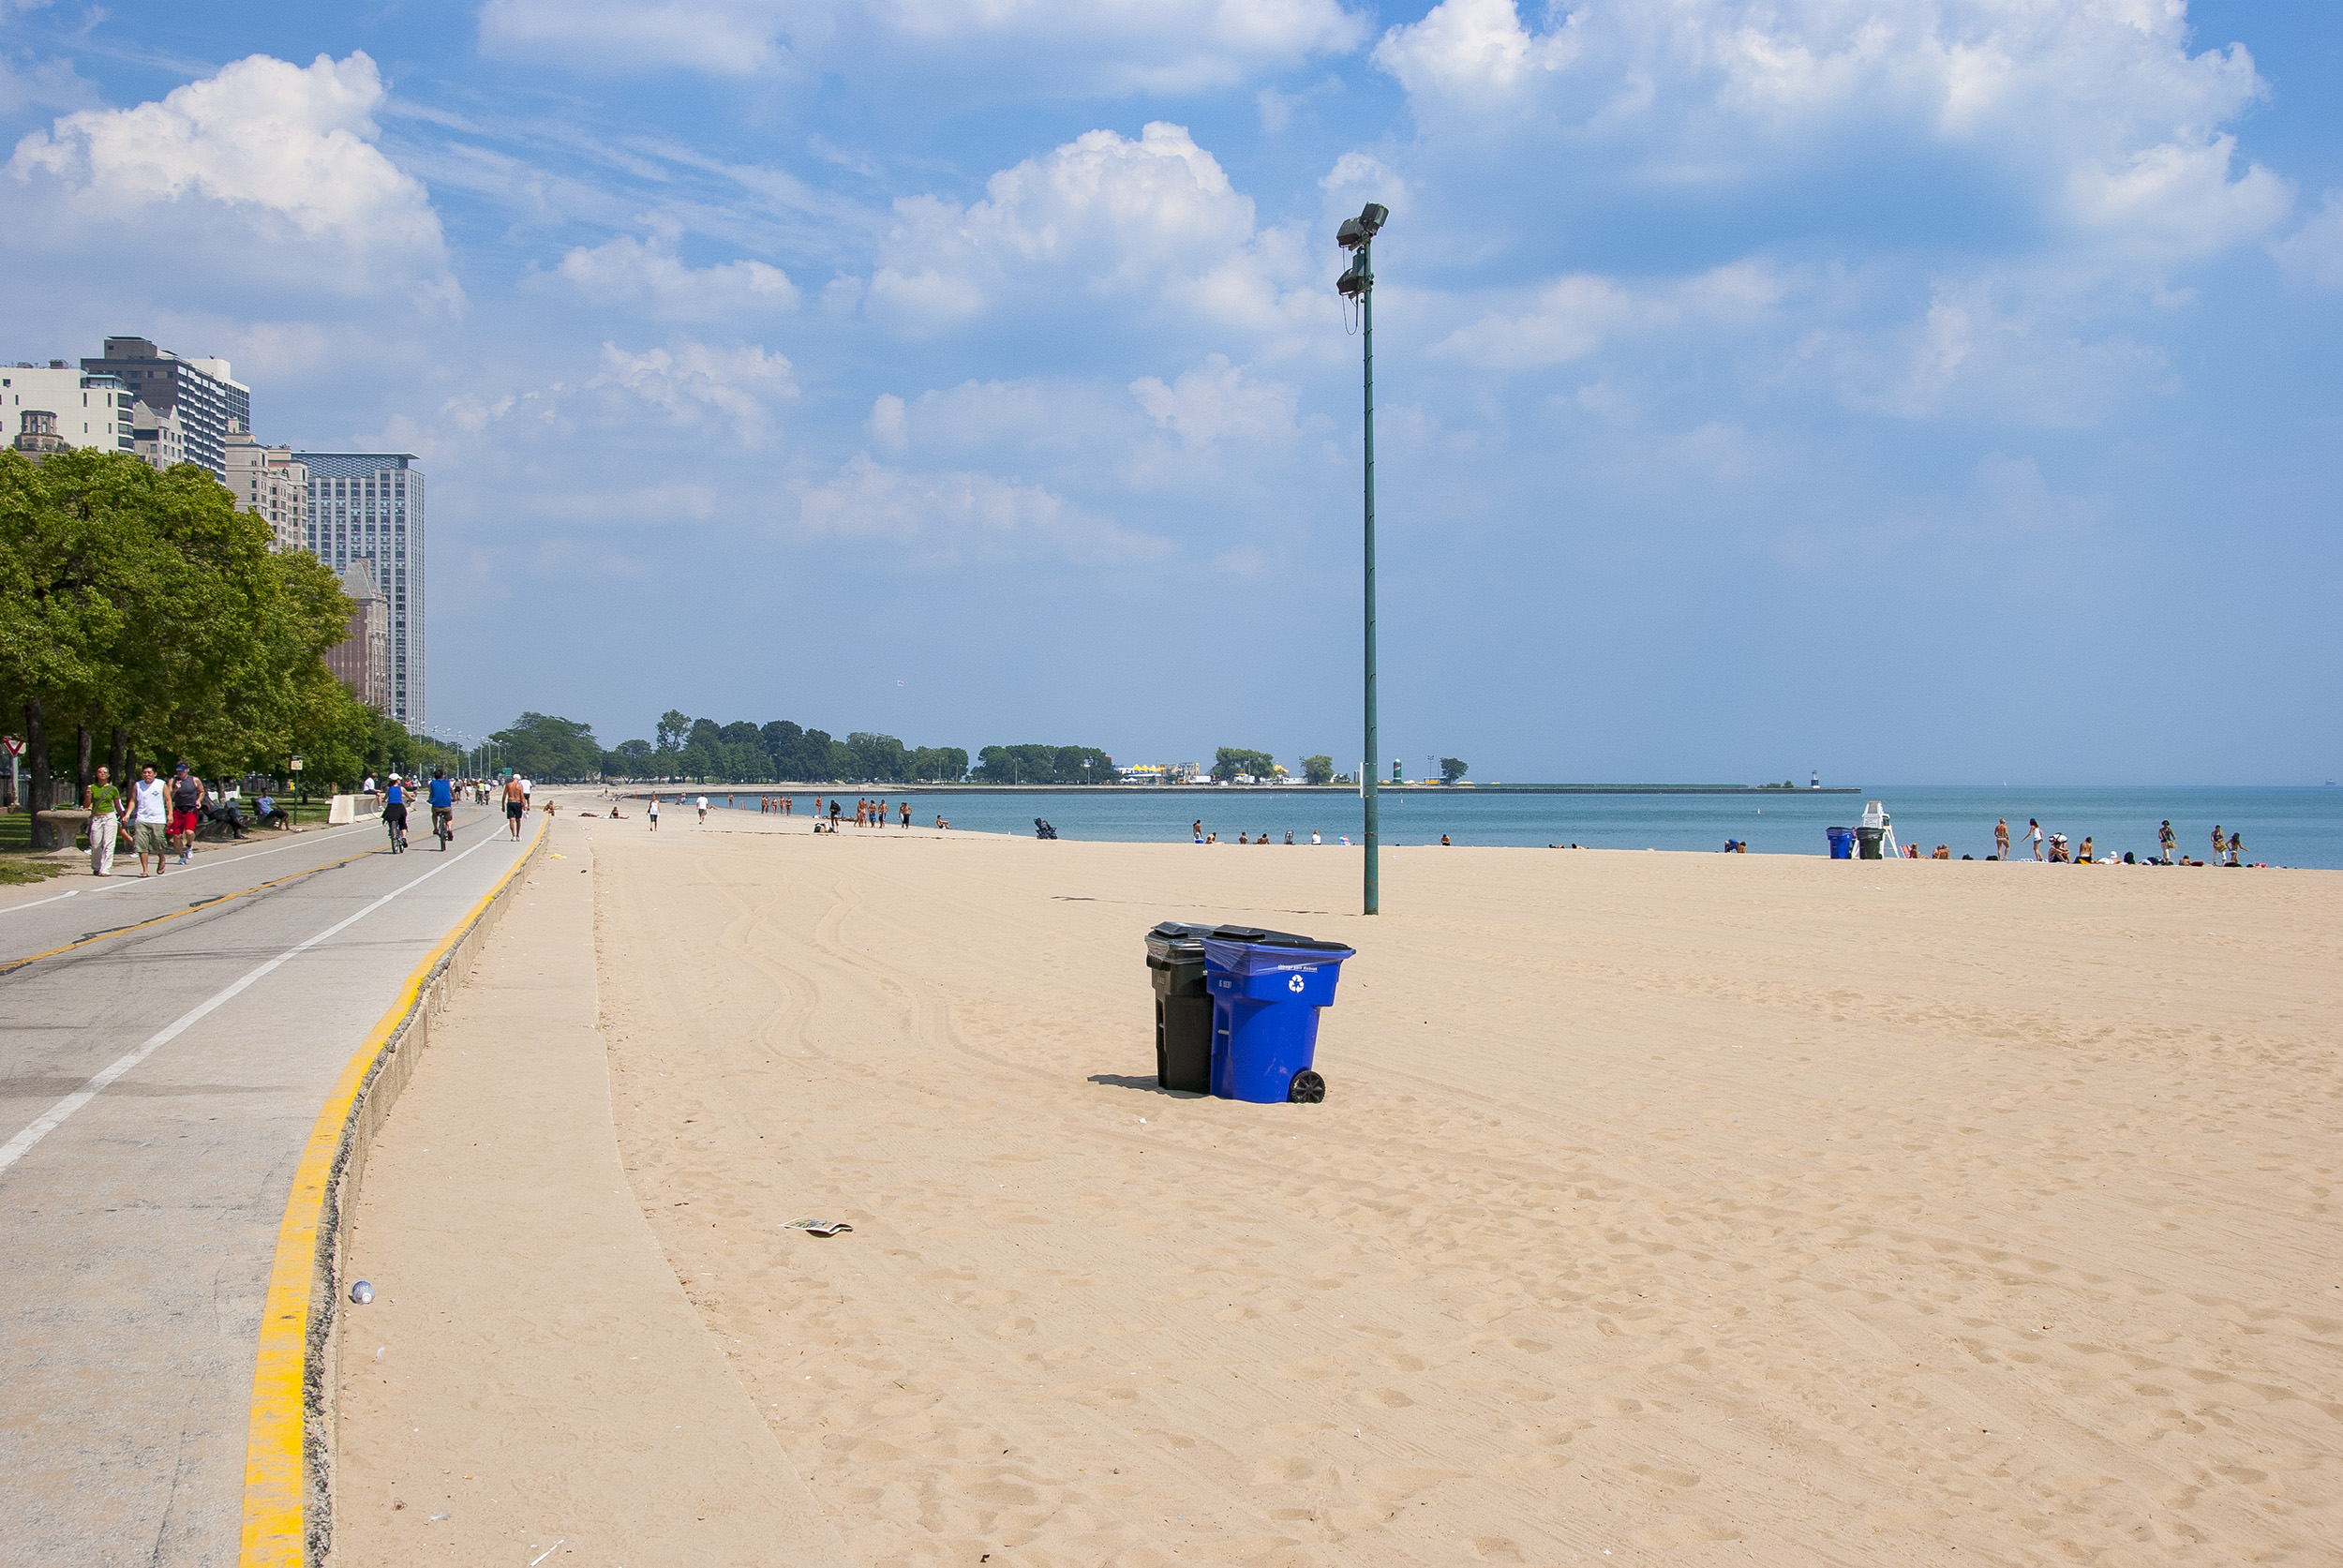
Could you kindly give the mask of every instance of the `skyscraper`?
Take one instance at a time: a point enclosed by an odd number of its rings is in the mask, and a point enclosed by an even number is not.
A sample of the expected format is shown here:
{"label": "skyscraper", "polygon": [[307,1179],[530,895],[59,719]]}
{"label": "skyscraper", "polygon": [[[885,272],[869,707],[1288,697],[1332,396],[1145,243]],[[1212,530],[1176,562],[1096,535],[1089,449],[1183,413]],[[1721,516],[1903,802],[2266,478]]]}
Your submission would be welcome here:
{"label": "skyscraper", "polygon": [[387,599],[390,621],[390,716],[418,733],[425,724],[425,474],[411,468],[413,454],[291,453],[291,461],[306,465],[306,548],[339,574],[359,559],[371,562],[373,579]]}
{"label": "skyscraper", "polygon": [[292,459],[289,448],[268,446],[236,425],[227,435],[225,450],[229,473],[227,484],[239,507],[258,514],[271,522],[274,550],[280,551],[308,548],[306,474],[302,464]]}
{"label": "skyscraper", "polygon": [[176,413],[184,441],[184,457],[209,470],[224,483],[229,479],[225,444],[231,428],[250,428],[250,390],[231,379],[229,361],[216,358],[187,358],[158,348],[149,339],[128,336],[108,336],[103,356],[82,360],[84,374],[114,376],[125,389],[157,413]]}

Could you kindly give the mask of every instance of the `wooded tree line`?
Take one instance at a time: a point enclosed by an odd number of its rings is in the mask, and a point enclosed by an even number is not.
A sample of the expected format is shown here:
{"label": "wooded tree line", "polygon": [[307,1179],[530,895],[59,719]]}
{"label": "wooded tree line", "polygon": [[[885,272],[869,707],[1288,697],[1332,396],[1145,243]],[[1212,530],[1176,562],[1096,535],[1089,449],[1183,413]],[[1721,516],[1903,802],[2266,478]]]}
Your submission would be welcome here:
{"label": "wooded tree line", "polygon": [[[209,779],[256,772],[283,778],[291,754],[304,756],[303,783],[319,790],[353,783],[365,772],[418,767],[447,752],[361,705],[327,670],[322,654],[343,639],[353,606],[330,570],[306,552],[273,553],[269,522],[236,506],[232,494],[203,469],[183,464],[162,472],[131,455],[82,449],[49,455],[41,464],[0,449],[0,713],[22,716],[27,803],[35,812],[65,804],[55,773],[85,785],[102,762],[119,782],[148,761],[165,772],[183,760]],[[35,846],[52,847],[50,832],[35,818]]]}
{"label": "wooded tree line", "polygon": [[1111,757],[1099,748],[1038,744],[984,747],[972,772],[969,753],[959,747],[909,747],[893,736],[856,731],[842,739],[781,719],[759,725],[744,721],[724,724],[670,709],[660,717],[650,739],[630,739],[605,752],[587,724],[530,711],[491,738],[500,747],[496,760],[534,779],[634,778],[742,784],[867,782],[895,784],[939,783],[1112,784],[1116,778]]}

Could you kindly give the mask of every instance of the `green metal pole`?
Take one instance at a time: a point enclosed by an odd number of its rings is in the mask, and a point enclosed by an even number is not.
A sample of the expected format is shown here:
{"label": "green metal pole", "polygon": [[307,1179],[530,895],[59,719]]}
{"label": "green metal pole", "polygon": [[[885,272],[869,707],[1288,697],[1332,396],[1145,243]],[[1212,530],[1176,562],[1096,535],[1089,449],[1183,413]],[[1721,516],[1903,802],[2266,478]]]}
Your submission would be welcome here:
{"label": "green metal pole", "polygon": [[1359,248],[1359,269],[1366,282],[1360,292],[1364,346],[1364,564],[1365,750],[1363,782],[1365,859],[1364,914],[1380,913],[1378,773],[1380,751],[1377,699],[1377,605],[1376,595],[1374,414],[1371,296],[1371,241]]}

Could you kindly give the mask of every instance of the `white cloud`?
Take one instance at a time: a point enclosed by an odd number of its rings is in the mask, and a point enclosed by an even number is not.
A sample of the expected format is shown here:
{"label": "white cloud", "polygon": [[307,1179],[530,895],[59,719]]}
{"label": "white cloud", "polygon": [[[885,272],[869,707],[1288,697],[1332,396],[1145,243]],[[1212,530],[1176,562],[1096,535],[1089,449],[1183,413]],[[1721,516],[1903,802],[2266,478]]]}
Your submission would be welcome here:
{"label": "white cloud", "polygon": [[[33,109],[78,109],[99,102],[99,96],[94,84],[78,75],[68,60],[48,60],[21,66],[0,53],[0,116],[9,116]],[[5,6],[0,6],[0,17],[5,15]]]}
{"label": "white cloud", "polygon": [[[1253,71],[1289,67],[1316,54],[1349,52],[1366,37],[1367,22],[1332,0],[878,0],[873,5],[817,0],[488,0],[479,17],[483,51],[510,57],[557,57],[609,71],[678,67],[728,76],[761,75],[790,68],[863,75],[919,66],[961,67],[959,87],[1016,79],[1059,94],[1188,91],[1233,83]],[[977,59],[998,68],[979,72],[963,68]]]}
{"label": "white cloud", "polygon": [[743,442],[755,440],[763,434],[769,417],[769,401],[797,396],[793,367],[786,358],[752,344],[724,350],[682,337],[664,347],[634,354],[605,341],[602,350],[602,372],[586,383],[588,389],[619,388],[666,411],[677,426],[695,426],[712,415],[728,418]]}
{"label": "white cloud", "polygon": [[1182,373],[1170,385],[1153,376],[1132,381],[1128,389],[1157,426],[1174,431],[1188,449],[1204,448],[1225,439],[1258,441],[1285,441],[1295,437],[1299,396],[1294,386],[1255,379],[1246,366],[1232,366],[1226,356],[1214,354],[1199,368]]}
{"label": "white cloud", "polygon": [[808,537],[886,542],[891,562],[928,569],[974,559],[1042,558],[1108,565],[1161,559],[1172,550],[1168,542],[1124,529],[1112,520],[1075,506],[1042,487],[970,470],[916,473],[881,465],[865,454],[849,460],[829,482],[806,492],[801,500],[799,527]]}
{"label": "white cloud", "polygon": [[555,273],[591,303],[607,306],[636,305],[656,320],[719,321],[796,310],[800,292],[783,271],[758,261],[742,260],[694,269],[676,256],[671,244],[656,237],[649,243],[621,235],[596,247],[573,247],[559,264]]}
{"label": "white cloud", "polygon": [[2321,208],[2293,233],[2272,247],[2282,265],[2292,275],[2327,286],[2343,286],[2343,190],[2328,190]]}
{"label": "white cloud", "polygon": [[1617,177],[1666,189],[1778,179],[1785,168],[1862,164],[1883,145],[1921,144],[1986,168],[2015,202],[2078,239],[2132,256],[2189,257],[2261,234],[2284,215],[2291,191],[2266,169],[2234,170],[2234,142],[2220,130],[2266,92],[2242,45],[2191,53],[2190,22],[2179,0],[1938,0],[1924,4],[1851,4],[1844,0],[1583,0],[1544,28],[1526,25],[1514,0],[1445,0],[1420,21],[1389,29],[1373,58],[1405,85],[1419,122],[1470,141],[1515,132],[1599,154]]}
{"label": "white cloud", "polygon": [[1848,408],[1907,419],[1963,417],[2051,427],[2082,427],[2097,423],[2121,402],[2142,393],[2170,394],[2178,388],[2168,360],[2159,351],[2116,335],[2090,341],[2069,318],[2063,279],[2045,283],[2046,303],[2028,302],[2018,285],[1969,281],[1939,283],[1922,318],[1893,331],[1864,335],[1826,331],[1812,332],[1798,346],[1799,358],[1827,369]]}
{"label": "white cloud", "polygon": [[1310,275],[1311,257],[1297,232],[1257,229],[1252,200],[1233,189],[1222,167],[1179,126],[1153,121],[1135,141],[1100,129],[991,176],[985,198],[965,207],[929,195],[897,202],[897,222],[881,246],[882,265],[872,277],[867,308],[898,330],[912,334],[933,333],[981,315],[1007,294],[1019,291],[1056,304],[1070,285],[1094,297],[1165,301],[1225,323],[1274,331],[1316,314],[1331,318],[1331,293]]}
{"label": "white cloud", "polygon": [[[373,145],[385,90],[372,59],[357,52],[338,63],[322,54],[307,67],[257,54],[133,109],[78,111],[20,140],[7,172],[52,204],[44,215],[57,242],[79,245],[92,227],[138,225],[146,254],[172,253],[173,264],[187,265],[191,253],[268,273],[280,247],[330,262],[304,269],[306,281],[349,293],[403,282],[452,295],[440,227],[425,188]],[[239,221],[245,233],[223,246],[217,224],[222,214]],[[173,217],[183,218],[179,235],[169,232]]]}
{"label": "white cloud", "polygon": [[1580,274],[1560,277],[1538,290],[1525,308],[1493,312],[1446,336],[1432,351],[1490,368],[1521,369],[1562,364],[1588,355],[1618,338],[1692,324],[1747,326],[1762,321],[1789,292],[1788,281],[1768,263],[1749,259],[1690,278],[1655,283],[1625,283],[1599,276]]}

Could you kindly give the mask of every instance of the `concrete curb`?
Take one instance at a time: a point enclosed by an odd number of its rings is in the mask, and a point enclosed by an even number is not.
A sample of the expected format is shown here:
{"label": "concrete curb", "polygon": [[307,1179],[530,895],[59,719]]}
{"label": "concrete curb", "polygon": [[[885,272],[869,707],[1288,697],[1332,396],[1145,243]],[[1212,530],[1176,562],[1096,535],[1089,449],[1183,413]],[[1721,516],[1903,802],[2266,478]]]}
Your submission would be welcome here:
{"label": "concrete curb", "polygon": [[293,1179],[268,1287],[254,1374],[239,1560],[244,1568],[304,1568],[330,1561],[334,1526],[333,1432],[340,1359],[344,1256],[351,1205],[372,1139],[384,1124],[429,1038],[430,1023],[465,978],[513,893],[550,843],[547,821],[541,815],[533,841],[493,888],[410,976],[398,998],[351,1060],[321,1110]]}

